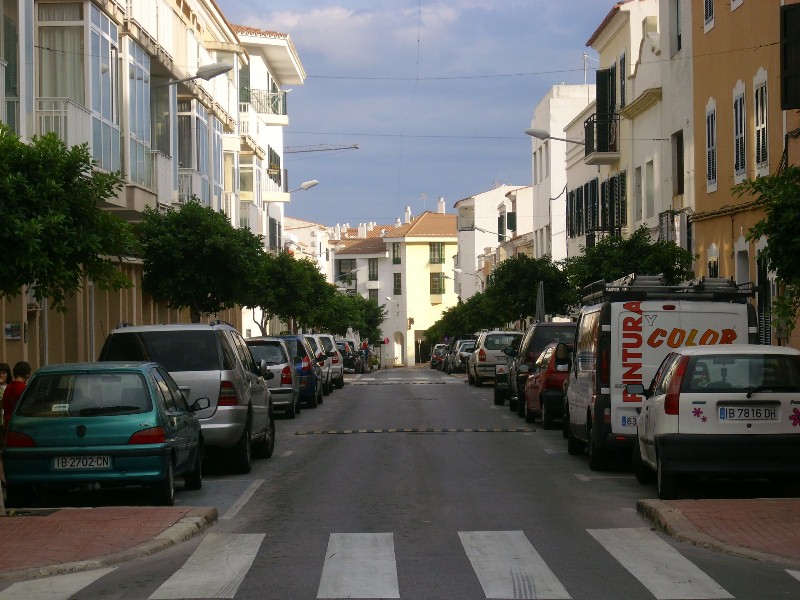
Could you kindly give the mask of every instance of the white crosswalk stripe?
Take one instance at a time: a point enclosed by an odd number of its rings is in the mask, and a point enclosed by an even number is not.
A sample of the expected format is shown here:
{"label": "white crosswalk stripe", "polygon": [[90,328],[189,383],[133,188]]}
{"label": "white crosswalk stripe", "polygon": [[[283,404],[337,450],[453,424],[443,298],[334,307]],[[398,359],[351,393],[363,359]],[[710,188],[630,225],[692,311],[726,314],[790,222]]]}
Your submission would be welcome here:
{"label": "white crosswalk stripe", "polygon": [[317,599],[340,598],[400,598],[393,539],[393,533],[331,533],[329,539],[321,579],[317,595]]}
{"label": "white crosswalk stripe", "polygon": [[15,583],[0,593],[0,600],[64,600],[77,595],[84,588],[114,570],[114,568],[104,568],[95,570],[60,575]]}
{"label": "white crosswalk stripe", "polygon": [[680,600],[685,599],[703,599],[734,598],[729,593],[651,530],[643,528],[630,528],[628,529],[592,529],[587,531],[658,599]]}
{"label": "white crosswalk stripe", "polygon": [[222,535],[210,533],[206,536],[187,562],[150,596],[151,600],[194,598],[234,598],[237,590],[251,566],[258,552],[265,534],[234,534]]}
{"label": "white crosswalk stripe", "polygon": [[555,600],[572,598],[525,536],[522,531],[479,531],[477,532],[459,532],[459,537],[487,598],[496,599],[527,599],[546,598]]}

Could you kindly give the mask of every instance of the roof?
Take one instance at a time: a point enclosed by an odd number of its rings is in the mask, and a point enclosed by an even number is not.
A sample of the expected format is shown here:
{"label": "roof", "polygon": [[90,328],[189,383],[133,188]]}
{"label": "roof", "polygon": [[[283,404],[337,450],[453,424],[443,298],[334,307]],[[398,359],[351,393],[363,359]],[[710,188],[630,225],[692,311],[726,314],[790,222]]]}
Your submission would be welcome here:
{"label": "roof", "polygon": [[621,6],[634,0],[622,0],[617,2],[594,32],[585,45],[590,48],[602,32],[609,24],[619,11]]}
{"label": "roof", "polygon": [[457,216],[452,214],[448,214],[425,211],[407,223],[395,229],[384,236],[386,238],[427,237],[457,237]]}
{"label": "roof", "polygon": [[385,253],[386,249],[386,244],[381,237],[367,237],[369,238],[349,239],[344,239],[339,243],[345,247],[339,249],[336,253],[337,257],[343,255],[355,255]]}

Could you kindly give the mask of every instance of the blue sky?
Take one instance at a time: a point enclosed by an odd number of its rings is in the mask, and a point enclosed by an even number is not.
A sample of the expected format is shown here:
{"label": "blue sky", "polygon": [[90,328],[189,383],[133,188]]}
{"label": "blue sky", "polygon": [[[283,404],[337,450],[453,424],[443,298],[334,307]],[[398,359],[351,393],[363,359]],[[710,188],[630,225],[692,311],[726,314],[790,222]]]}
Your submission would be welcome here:
{"label": "blue sky", "polygon": [[530,124],[535,106],[553,84],[594,82],[594,59],[585,75],[583,54],[597,55],[584,45],[614,5],[613,0],[273,0],[217,0],[229,22],[290,34],[308,76],[303,86],[292,86],[288,101],[289,124],[285,132],[285,145],[358,144],[358,150],[286,154],[290,188],[313,178],[321,183],[310,190],[293,193],[286,215],[329,225],[372,221],[390,225],[410,206],[413,214],[435,209],[441,195],[450,214],[455,201],[494,188],[497,184],[530,185],[530,138],[522,133]]}

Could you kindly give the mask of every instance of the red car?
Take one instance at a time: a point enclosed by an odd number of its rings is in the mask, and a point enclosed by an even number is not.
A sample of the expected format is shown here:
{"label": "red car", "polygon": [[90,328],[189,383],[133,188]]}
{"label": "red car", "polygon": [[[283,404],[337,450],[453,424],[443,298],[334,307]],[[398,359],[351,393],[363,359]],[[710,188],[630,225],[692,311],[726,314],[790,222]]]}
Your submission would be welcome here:
{"label": "red car", "polygon": [[570,370],[572,345],[564,343],[555,342],[546,346],[532,366],[521,364],[519,370],[528,369],[528,375],[524,388],[524,414],[526,422],[534,422],[537,417],[541,417],[543,429],[552,429],[554,420],[563,418],[563,385],[567,378]]}

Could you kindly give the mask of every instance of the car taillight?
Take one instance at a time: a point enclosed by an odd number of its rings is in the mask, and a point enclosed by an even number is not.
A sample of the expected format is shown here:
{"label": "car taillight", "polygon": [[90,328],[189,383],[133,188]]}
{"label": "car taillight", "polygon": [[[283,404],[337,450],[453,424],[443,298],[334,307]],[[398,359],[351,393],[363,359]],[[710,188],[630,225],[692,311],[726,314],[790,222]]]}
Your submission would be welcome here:
{"label": "car taillight", "polygon": [[302,358],[301,364],[301,368],[304,370],[308,370],[312,368],[312,365],[310,360],[307,356]]}
{"label": "car taillight", "polygon": [[14,431],[8,431],[6,438],[6,447],[14,447],[18,448],[27,447],[35,447],[36,444],[32,437],[28,435]]}
{"label": "car taillight", "polygon": [[132,445],[155,444],[166,443],[166,435],[163,427],[155,427],[142,430],[133,434],[129,439],[128,444]]}
{"label": "car taillight", "polygon": [[665,396],[664,407],[665,414],[672,415],[679,415],[679,405],[680,389],[683,377],[689,357],[683,355],[679,360]]}
{"label": "car taillight", "polygon": [[220,385],[220,389],[217,406],[235,406],[239,404],[238,397],[233,383],[228,381],[223,381]]}
{"label": "car taillight", "polygon": [[339,356],[338,354],[334,354],[332,357],[332,364],[338,364],[339,362]]}
{"label": "car taillight", "polygon": [[292,384],[292,366],[287,366],[282,369],[281,373],[281,377],[280,381],[281,385]]}
{"label": "car taillight", "polygon": [[481,348],[478,353],[478,361],[481,362],[485,362],[486,360],[486,354],[483,348]]}

